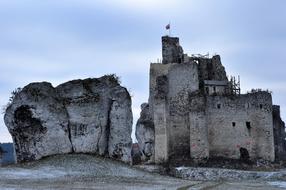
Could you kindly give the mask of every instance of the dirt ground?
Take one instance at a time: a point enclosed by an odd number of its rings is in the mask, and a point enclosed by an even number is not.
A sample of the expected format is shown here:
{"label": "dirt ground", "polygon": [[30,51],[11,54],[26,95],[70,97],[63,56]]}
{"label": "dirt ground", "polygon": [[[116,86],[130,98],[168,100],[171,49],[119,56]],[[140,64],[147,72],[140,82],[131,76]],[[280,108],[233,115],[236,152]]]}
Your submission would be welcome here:
{"label": "dirt ground", "polygon": [[239,190],[258,189],[269,190],[286,189],[286,182],[280,181],[196,181],[190,181],[146,172],[115,161],[102,158],[98,158],[90,155],[64,155],[46,158],[40,161],[39,161],[0,168],[0,190],[20,190],[41,189],[45,190],[60,189],[72,189],[76,190],[89,189],[112,190],[116,189],[125,190],[140,190],[159,189],[165,190],[172,189],[176,190],[207,189],[231,189]]}

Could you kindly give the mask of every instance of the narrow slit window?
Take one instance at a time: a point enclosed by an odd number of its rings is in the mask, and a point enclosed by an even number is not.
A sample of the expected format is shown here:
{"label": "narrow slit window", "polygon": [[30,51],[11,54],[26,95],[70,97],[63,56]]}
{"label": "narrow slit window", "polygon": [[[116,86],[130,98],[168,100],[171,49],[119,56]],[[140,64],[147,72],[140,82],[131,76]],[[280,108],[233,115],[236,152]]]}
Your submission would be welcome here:
{"label": "narrow slit window", "polygon": [[246,122],[246,126],[249,131],[251,128],[251,123],[250,122]]}
{"label": "narrow slit window", "polygon": [[235,127],[236,123],[234,122],[232,122],[232,126]]}
{"label": "narrow slit window", "polygon": [[205,87],[205,90],[206,94],[209,94],[209,90],[208,87]]}
{"label": "narrow slit window", "polygon": [[217,104],[217,108],[220,109],[221,108],[221,104]]}

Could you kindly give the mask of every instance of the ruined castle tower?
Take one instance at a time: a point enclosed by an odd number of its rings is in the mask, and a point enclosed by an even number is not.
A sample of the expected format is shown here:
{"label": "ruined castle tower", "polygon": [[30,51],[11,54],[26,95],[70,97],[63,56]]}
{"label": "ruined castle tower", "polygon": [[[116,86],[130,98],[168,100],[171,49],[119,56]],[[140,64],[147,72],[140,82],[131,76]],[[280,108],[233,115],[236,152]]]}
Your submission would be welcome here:
{"label": "ruined castle tower", "polygon": [[164,64],[173,63],[182,63],[183,61],[183,50],[179,43],[179,38],[175,37],[163,36],[162,39],[162,55],[163,59],[162,63]]}
{"label": "ruined castle tower", "polygon": [[[226,75],[225,69],[222,64],[220,56],[216,55],[210,58],[206,56],[189,56],[183,52],[182,48],[179,44],[179,38],[175,37],[162,36],[162,53],[163,59],[162,63],[151,63],[150,68],[150,83],[148,104],[144,104],[141,116],[137,123],[136,135],[143,155],[148,143],[148,159],[157,163],[171,159],[191,159],[197,161],[203,160],[212,157],[221,157],[237,159],[244,158],[246,154],[252,159],[263,159],[271,161],[275,160],[275,150],[280,150],[280,154],[286,150],[282,145],[285,140],[281,135],[274,136],[273,128],[275,123],[276,128],[283,128],[284,124],[281,119],[279,113],[275,112],[277,116],[273,117],[272,98],[270,93],[266,91],[256,91],[246,94],[240,94],[240,88],[233,78],[229,80]],[[275,147],[281,147],[275,149],[274,142],[274,138],[278,139]],[[143,134],[149,134],[148,138]],[[153,148],[149,148],[152,144]]]}

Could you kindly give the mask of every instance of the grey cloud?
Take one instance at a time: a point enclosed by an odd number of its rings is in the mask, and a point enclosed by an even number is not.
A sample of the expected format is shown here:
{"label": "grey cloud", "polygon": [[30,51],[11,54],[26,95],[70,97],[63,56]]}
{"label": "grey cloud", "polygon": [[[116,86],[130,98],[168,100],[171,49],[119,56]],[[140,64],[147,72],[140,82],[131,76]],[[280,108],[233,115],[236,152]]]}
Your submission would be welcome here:
{"label": "grey cloud", "polygon": [[[134,93],[133,104],[134,111],[138,115],[141,103],[147,101],[148,93],[148,81],[149,63],[161,57],[161,46],[160,37],[167,33],[164,29],[165,24],[171,21],[172,34],[180,37],[181,43],[187,53],[219,53],[229,75],[241,75],[243,91],[257,87],[268,88],[274,91],[273,96],[275,103],[285,106],[286,102],[283,98],[286,94],[284,86],[286,80],[284,54],[286,50],[286,28],[285,24],[286,14],[285,8],[286,1],[282,0],[267,1],[255,0],[251,1],[247,0],[236,1],[222,0],[215,1],[209,0],[192,1],[194,0],[165,1],[161,0],[152,5],[141,8],[130,3],[121,4],[109,2],[85,0],[42,1],[22,0],[0,1],[0,66],[1,104],[5,104],[9,97],[10,91],[33,81],[50,81],[55,85],[76,78],[96,77],[108,73],[117,73],[122,79],[124,85]],[[0,141],[5,141],[10,138],[1,118],[0,123]],[[283,117],[286,118],[285,108],[281,107]]]}

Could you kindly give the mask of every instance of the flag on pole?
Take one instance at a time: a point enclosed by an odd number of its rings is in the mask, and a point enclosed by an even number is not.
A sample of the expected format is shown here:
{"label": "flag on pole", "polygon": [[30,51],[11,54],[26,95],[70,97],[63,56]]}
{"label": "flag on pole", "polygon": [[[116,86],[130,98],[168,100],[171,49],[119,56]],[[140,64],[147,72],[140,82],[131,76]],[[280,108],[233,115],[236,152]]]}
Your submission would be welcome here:
{"label": "flag on pole", "polygon": [[167,29],[165,30],[169,30],[170,28],[170,24],[171,23],[167,24],[165,28]]}

